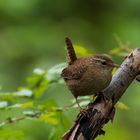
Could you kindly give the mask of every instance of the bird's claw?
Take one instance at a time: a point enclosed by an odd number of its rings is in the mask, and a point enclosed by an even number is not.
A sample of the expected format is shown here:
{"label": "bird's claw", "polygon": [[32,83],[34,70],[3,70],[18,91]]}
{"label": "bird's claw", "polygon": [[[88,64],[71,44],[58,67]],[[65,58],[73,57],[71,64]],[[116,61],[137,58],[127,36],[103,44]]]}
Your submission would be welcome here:
{"label": "bird's claw", "polygon": [[88,111],[88,110],[82,108],[81,110],[80,108],[80,115],[84,115],[82,116],[87,117],[89,118],[90,117]]}

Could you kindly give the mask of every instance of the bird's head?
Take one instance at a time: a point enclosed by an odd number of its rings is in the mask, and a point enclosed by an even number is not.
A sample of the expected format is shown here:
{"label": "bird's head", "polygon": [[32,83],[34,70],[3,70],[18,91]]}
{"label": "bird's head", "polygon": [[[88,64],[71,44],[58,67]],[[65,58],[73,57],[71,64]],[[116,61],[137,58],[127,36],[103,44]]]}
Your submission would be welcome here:
{"label": "bird's head", "polygon": [[112,71],[114,67],[119,67],[119,65],[115,64],[110,56],[105,54],[95,54],[97,55],[93,55],[92,58],[92,63],[101,69]]}

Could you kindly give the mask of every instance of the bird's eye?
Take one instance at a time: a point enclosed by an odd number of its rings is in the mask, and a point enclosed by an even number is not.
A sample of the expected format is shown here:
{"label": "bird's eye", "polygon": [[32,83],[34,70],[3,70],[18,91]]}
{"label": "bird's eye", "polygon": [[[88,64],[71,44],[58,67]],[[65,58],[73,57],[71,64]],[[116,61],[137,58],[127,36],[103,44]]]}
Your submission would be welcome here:
{"label": "bird's eye", "polygon": [[104,65],[108,64],[105,62],[107,61],[105,61],[100,62]]}

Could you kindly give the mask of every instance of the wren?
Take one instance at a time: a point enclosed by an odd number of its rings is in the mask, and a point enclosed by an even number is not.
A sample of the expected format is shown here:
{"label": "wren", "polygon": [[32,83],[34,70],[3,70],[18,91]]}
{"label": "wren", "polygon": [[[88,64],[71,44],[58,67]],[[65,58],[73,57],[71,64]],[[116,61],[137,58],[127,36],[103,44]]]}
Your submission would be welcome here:
{"label": "wren", "polygon": [[76,99],[76,100],[78,104],[77,97],[80,96],[93,95],[97,95],[109,85],[111,81],[112,77],[112,71],[114,67],[118,67],[118,65],[113,62],[110,56],[103,54],[97,54],[90,56],[82,58],[77,58],[71,41],[69,38],[66,38],[66,42],[67,50],[70,60],[67,67],[62,70],[61,76],[64,80],[65,81],[67,86],[72,93]]}

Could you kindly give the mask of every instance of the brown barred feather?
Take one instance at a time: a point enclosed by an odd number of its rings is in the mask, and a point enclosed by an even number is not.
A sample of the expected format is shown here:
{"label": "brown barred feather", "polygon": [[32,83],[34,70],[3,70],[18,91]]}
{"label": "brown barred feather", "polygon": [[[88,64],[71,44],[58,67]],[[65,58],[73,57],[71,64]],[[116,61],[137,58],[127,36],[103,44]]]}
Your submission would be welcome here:
{"label": "brown barred feather", "polygon": [[66,36],[65,41],[67,49],[67,53],[70,59],[69,65],[71,65],[76,59],[77,61],[77,58],[73,45],[71,40],[67,37]]}

